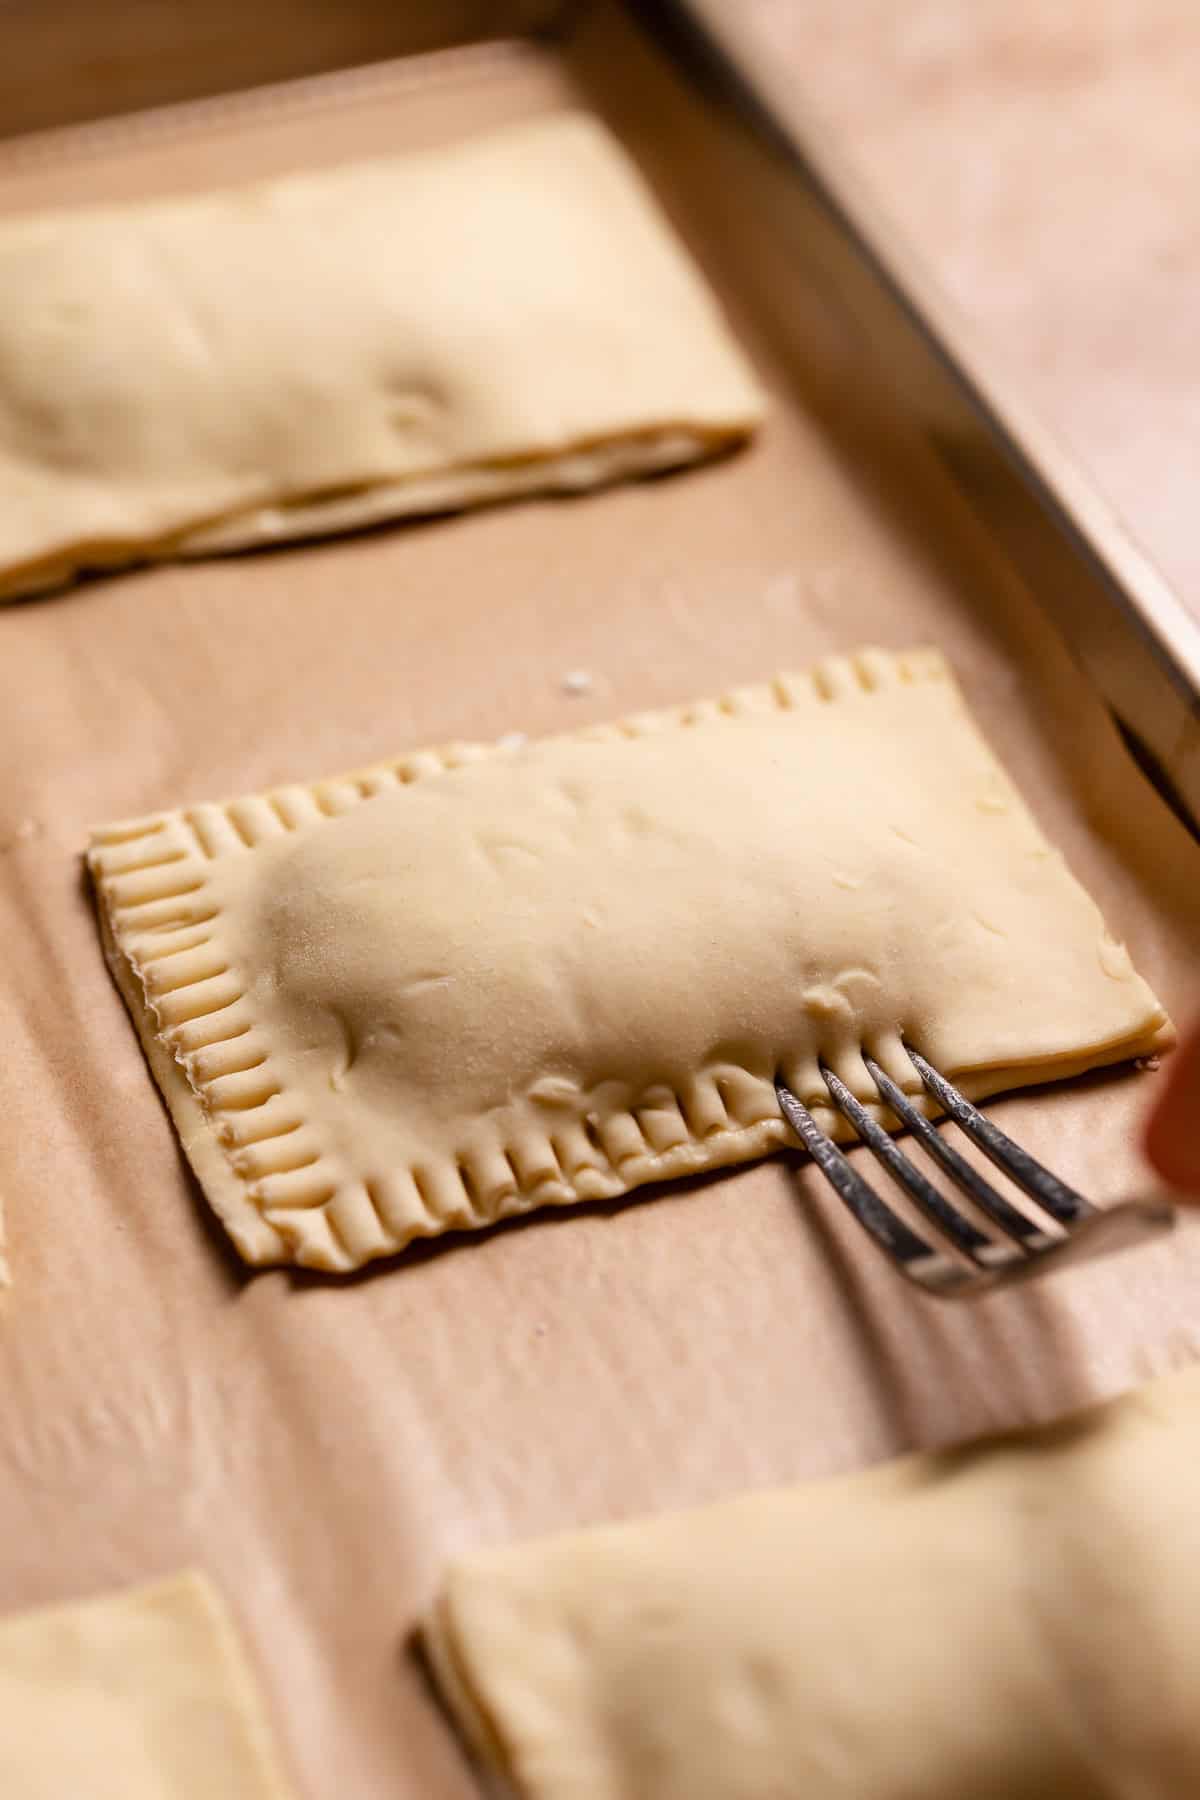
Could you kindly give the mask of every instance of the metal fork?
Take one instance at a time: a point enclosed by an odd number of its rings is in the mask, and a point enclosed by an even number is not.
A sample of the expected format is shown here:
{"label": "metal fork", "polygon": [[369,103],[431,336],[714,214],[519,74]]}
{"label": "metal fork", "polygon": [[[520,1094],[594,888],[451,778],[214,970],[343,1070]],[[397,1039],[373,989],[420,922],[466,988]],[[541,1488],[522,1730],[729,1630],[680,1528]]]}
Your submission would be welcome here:
{"label": "metal fork", "polygon": [[1034,1218],[1011,1202],[953,1147],[870,1055],[863,1060],[883,1102],[948,1174],[951,1180],[999,1230],[999,1238],[983,1232],[922,1173],[827,1065],[820,1066],[831,1100],[881,1164],[959,1254],[955,1255],[920,1236],[883,1200],[821,1128],[799,1098],[782,1081],[775,1084],[781,1111],[828,1181],[856,1219],[908,1279],[932,1295],[945,1298],[969,1297],[1082,1260],[1128,1248],[1173,1227],[1175,1210],[1164,1199],[1134,1199],[1100,1210],[1043,1166],[989,1120],[911,1046],[904,1046],[923,1084],[943,1111],[1038,1208],[1045,1218]]}

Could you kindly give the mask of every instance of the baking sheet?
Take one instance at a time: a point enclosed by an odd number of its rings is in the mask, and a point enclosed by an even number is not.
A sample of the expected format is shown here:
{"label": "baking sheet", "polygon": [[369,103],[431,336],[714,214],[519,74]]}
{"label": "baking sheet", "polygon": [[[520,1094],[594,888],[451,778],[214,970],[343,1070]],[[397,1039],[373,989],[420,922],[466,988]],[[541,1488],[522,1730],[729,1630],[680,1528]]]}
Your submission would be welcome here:
{"label": "baking sheet", "polygon": [[[89,824],[361,764],[412,744],[520,730],[543,732],[719,689],[865,641],[942,645],[1009,769],[1166,1002],[1182,1016],[1196,1003],[1200,855],[1136,772],[1068,655],[899,421],[888,419],[864,351],[818,289],[786,294],[742,192],[714,162],[709,123],[647,51],[617,44],[624,27],[600,7],[566,63],[536,50],[488,48],[114,130],[17,143],[0,154],[0,209],[167,192],[451,137],[583,97],[620,128],[704,262],[776,400],[772,424],[752,451],[697,472],[581,500],[534,503],[255,557],[135,573],[0,611],[0,1176],[15,1286],[0,1300],[0,1610],[55,1600],[198,1562],[227,1592],[254,1651],[299,1793],[469,1800],[475,1782],[404,1646],[447,1556],[467,1546],[694,1503],[1057,1412],[1196,1356],[1200,1233],[1185,1226],[1165,1245],[959,1309],[924,1300],[902,1286],[798,1163],[783,1161],[421,1249],[352,1280],[241,1271],[190,1179],[102,958],[78,859]],[[1135,1134],[1155,1076],[1104,1077],[993,1106],[1003,1124],[1102,1201],[1146,1183]],[[564,690],[571,670],[592,674],[589,693]]]}

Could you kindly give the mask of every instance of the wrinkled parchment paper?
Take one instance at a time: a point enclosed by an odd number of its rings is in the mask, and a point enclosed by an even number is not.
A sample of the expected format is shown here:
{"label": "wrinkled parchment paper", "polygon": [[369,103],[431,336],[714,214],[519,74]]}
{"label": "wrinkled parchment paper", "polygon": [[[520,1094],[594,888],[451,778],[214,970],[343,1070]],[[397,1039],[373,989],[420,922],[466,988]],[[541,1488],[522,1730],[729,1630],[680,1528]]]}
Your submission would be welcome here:
{"label": "wrinkled parchment paper", "polygon": [[[770,427],[752,451],[695,473],[576,501],[538,502],[276,553],[122,576],[0,611],[0,1175],[14,1284],[0,1302],[0,1610],[52,1601],[199,1563],[229,1595],[256,1658],[299,1795],[469,1800],[475,1781],[404,1646],[448,1556],[465,1547],[699,1502],[755,1484],[786,1482],[1066,1409],[1200,1353],[1200,1228],[1140,1253],[964,1308],[928,1302],[905,1289],[799,1164],[784,1161],[418,1250],[351,1281],[241,1270],[198,1196],[103,961],[79,859],[90,824],[341,769],[428,741],[566,727],[723,688],[863,642],[942,645],[1007,766],[1152,983],[1182,1017],[1196,1004],[1200,855],[1129,763],[1105,714],[1040,614],[884,407],[861,348],[814,290],[784,355],[746,206],[706,168],[706,122],[648,59],[613,61],[602,21],[569,70],[535,52],[493,52],[340,80],[330,89],[182,112],[164,125],[9,146],[0,160],[2,210],[176,191],[450,137],[580,96],[609,109],[703,259],[776,399]],[[1156,1076],[1125,1073],[995,1104],[1001,1122],[1100,1201],[1146,1184],[1136,1133]]]}

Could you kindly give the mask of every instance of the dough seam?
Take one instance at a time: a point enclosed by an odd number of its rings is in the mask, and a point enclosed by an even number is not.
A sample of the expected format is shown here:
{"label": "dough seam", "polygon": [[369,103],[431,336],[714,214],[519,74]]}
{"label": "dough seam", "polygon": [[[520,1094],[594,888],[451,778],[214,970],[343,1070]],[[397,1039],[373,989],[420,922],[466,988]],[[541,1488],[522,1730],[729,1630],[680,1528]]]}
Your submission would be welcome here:
{"label": "dough seam", "polygon": [[[81,541],[69,550],[17,564],[0,577],[0,600],[52,592],[81,577],[113,574],[170,560],[185,561],[245,552],[277,542],[290,544],[330,537],[375,525],[449,516],[525,498],[567,498],[603,490],[631,479],[676,471],[734,449],[746,436],[746,428],[682,423],[593,438],[539,452],[517,453],[453,465],[436,464],[403,476],[352,478],[306,490],[278,489],[231,513],[222,512],[141,542],[122,537]],[[593,467],[596,457],[604,458],[603,472]]]}

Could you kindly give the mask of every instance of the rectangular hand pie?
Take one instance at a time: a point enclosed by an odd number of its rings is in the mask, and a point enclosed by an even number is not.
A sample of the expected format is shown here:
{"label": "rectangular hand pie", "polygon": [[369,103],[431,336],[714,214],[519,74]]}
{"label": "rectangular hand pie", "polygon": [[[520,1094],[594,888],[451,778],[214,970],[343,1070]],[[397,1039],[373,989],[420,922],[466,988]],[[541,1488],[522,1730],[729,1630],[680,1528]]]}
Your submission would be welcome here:
{"label": "rectangular hand pie", "polygon": [[198,196],[0,221],[0,597],[55,585],[80,569],[247,547],[538,491],[584,489],[622,476],[685,464],[746,436],[762,417],[762,398],[707,289],[615,140],[585,115],[550,117],[465,143]]}
{"label": "rectangular hand pie", "polygon": [[89,852],[108,956],[199,1180],[244,1258],[346,1271],[422,1237],[747,1160],[790,1141],[773,1089],[779,1071],[828,1129],[837,1130],[817,1068],[821,1057],[869,1104],[864,1045],[907,1091],[919,1087],[902,1035],[974,1096],[1142,1054],[1164,1040],[1166,1014],[1035,824],[974,727],[941,656],[867,651],[762,686],[520,747],[465,745],[403,756],[354,775],[100,829]]}
{"label": "rectangular hand pie", "polygon": [[470,1557],[452,1569],[424,1640],[445,1697],[480,1755],[519,1800],[851,1800],[1178,1800],[1200,1793],[1200,1373],[1192,1370],[1044,1430],[935,1455],[913,1456],[858,1475],[735,1500],[692,1513],[599,1529]]}
{"label": "rectangular hand pie", "polygon": [[0,1793],[8,1800],[217,1800],[287,1800],[288,1793],[262,1707],[231,1620],[219,1596],[205,1577],[185,1572],[154,1584],[0,1619]]}

